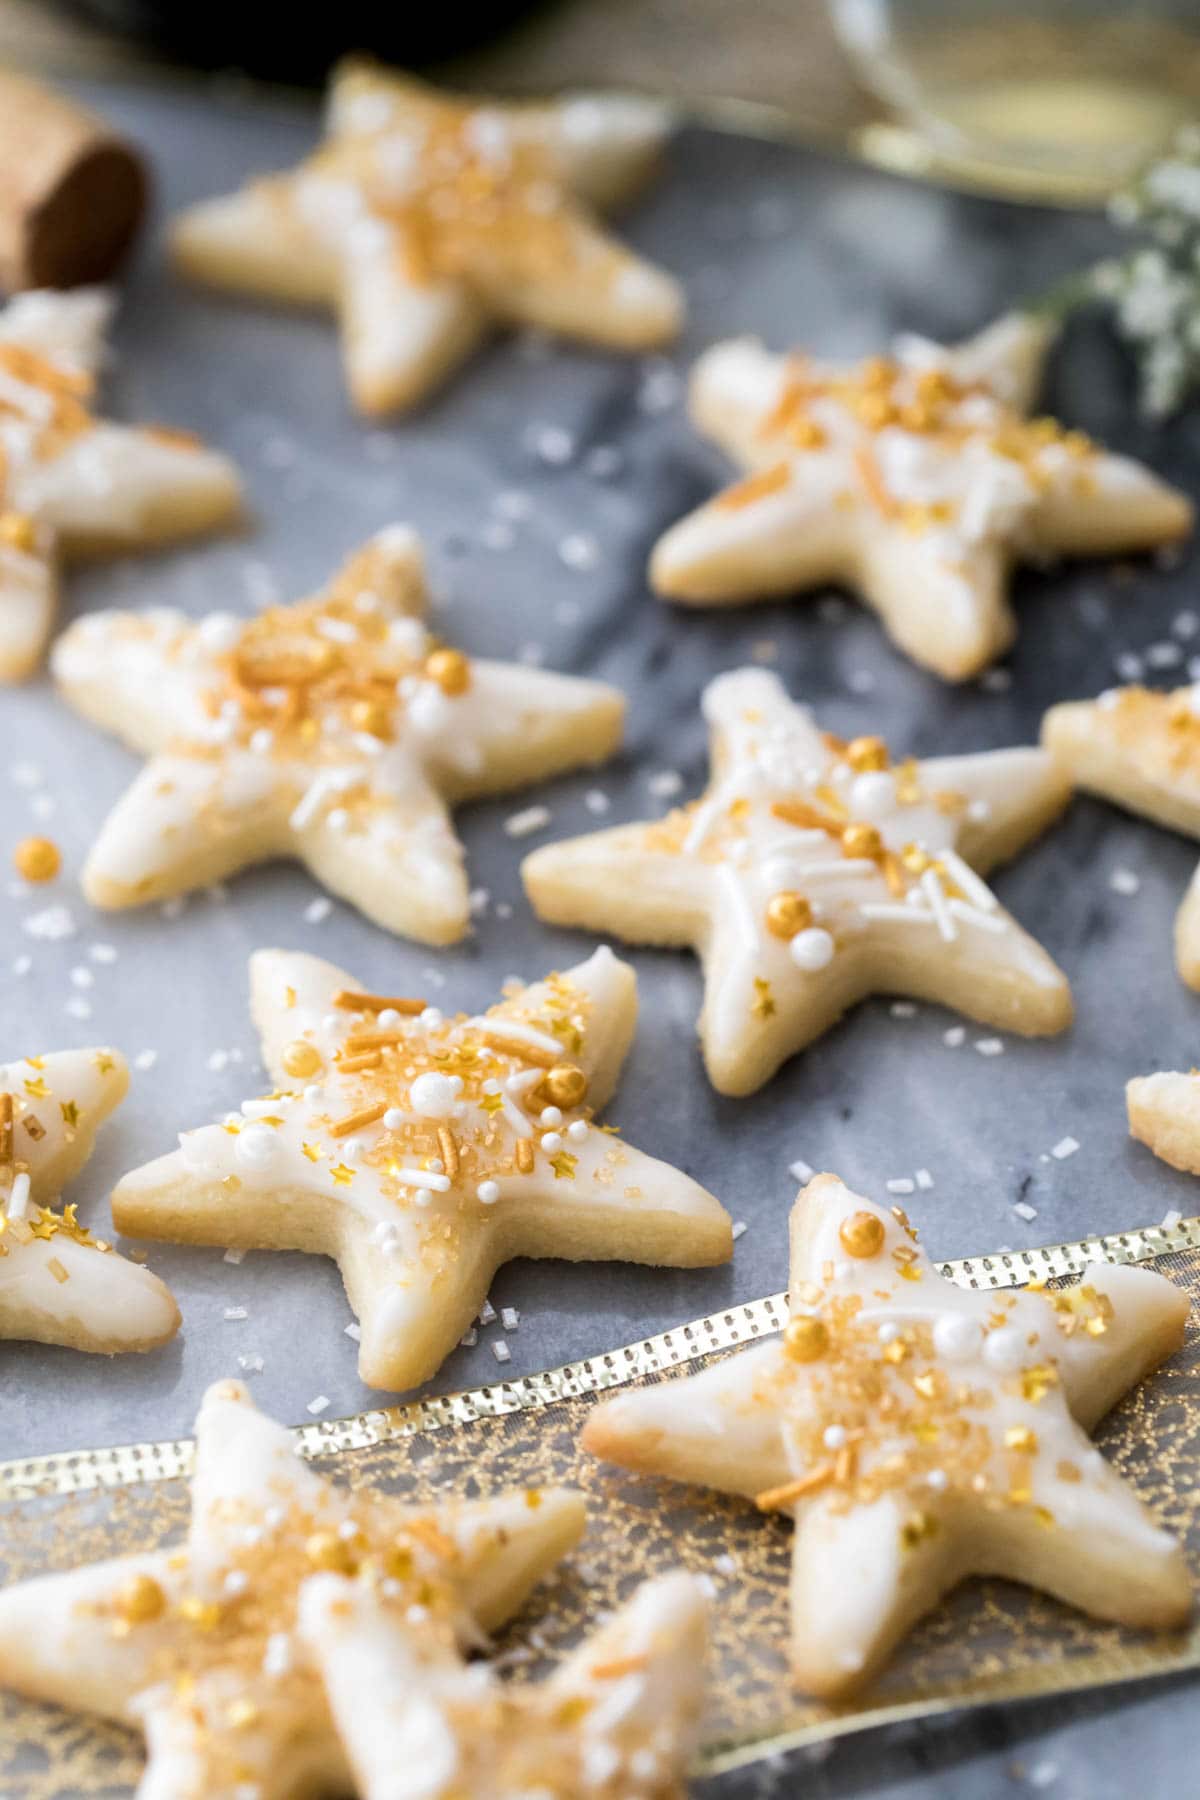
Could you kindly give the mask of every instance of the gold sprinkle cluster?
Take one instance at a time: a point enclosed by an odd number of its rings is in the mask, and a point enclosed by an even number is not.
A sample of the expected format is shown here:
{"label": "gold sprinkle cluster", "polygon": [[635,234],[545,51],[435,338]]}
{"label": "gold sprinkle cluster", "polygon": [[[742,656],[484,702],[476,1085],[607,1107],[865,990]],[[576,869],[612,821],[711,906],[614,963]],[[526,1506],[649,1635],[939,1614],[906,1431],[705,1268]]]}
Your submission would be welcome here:
{"label": "gold sprinkle cluster", "polygon": [[[834,402],[870,436],[855,448],[854,463],[860,494],[878,514],[916,534],[951,523],[955,510],[950,501],[904,502],[889,491],[869,437],[890,427],[936,439],[952,453],[982,435],[993,453],[1018,464],[1034,491],[1044,490],[1050,478],[1042,457],[1053,446],[1081,464],[1075,478],[1082,491],[1091,491],[1094,478],[1087,465],[1097,448],[1083,432],[1065,429],[1051,417],[1027,419],[1002,402],[986,384],[962,382],[947,369],[933,368],[914,373],[890,357],[873,357],[846,372],[821,372],[805,355],[790,356],[780,397],[759,426],[758,436],[769,444],[781,439],[786,455],[724,491],[717,502],[725,510],[739,510],[788,487],[793,477],[792,453],[819,451],[827,447],[827,432],[813,411],[814,402]],[[963,415],[961,403],[974,396],[985,397],[993,406],[992,420],[983,428]],[[848,492],[843,501],[851,504],[856,496]]]}

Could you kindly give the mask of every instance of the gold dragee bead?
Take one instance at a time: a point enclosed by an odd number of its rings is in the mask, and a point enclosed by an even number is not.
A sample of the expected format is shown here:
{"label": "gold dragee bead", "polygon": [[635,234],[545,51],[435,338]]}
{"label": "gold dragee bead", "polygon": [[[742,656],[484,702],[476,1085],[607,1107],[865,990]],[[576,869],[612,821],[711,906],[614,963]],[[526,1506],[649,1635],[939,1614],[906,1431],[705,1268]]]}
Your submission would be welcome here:
{"label": "gold dragee bead", "polygon": [[802,1315],[790,1320],[783,1334],[785,1351],[795,1361],[806,1363],[818,1360],[825,1354],[829,1346],[829,1335],[827,1327],[821,1319],[808,1315]]}
{"label": "gold dragee bead", "polygon": [[925,850],[916,845],[910,845],[905,847],[901,853],[900,859],[906,871],[914,875],[923,874],[932,864],[932,859]]}
{"label": "gold dragee bead", "polygon": [[166,1599],[160,1584],[149,1575],[139,1573],[117,1591],[115,1603],[117,1612],[120,1618],[130,1624],[147,1623],[161,1616],[165,1608]]}
{"label": "gold dragee bead", "polygon": [[425,669],[426,676],[436,683],[447,696],[454,697],[466,692],[470,684],[470,668],[468,660],[461,651],[449,647],[433,651],[426,660]]}
{"label": "gold dragee bead", "polygon": [[851,740],[846,747],[846,758],[855,772],[873,772],[887,770],[890,760],[886,742],[878,735],[862,735]]}
{"label": "gold dragee bead", "polygon": [[839,1241],[848,1255],[860,1259],[872,1258],[878,1255],[884,1247],[886,1234],[884,1225],[877,1215],[866,1211],[857,1211],[843,1220],[839,1228]]}
{"label": "gold dragee bead", "polygon": [[790,939],[809,926],[812,920],[812,909],[807,899],[797,892],[784,890],[772,895],[767,904],[765,916],[768,930],[773,935],[782,939]]}
{"label": "gold dragee bead", "polygon": [[28,554],[35,549],[37,537],[36,521],[30,515],[10,510],[0,513],[0,542],[5,546],[22,554]]}
{"label": "gold dragee bead", "polygon": [[13,861],[17,873],[26,881],[32,883],[42,883],[54,880],[61,868],[61,854],[56,844],[49,837],[31,836],[20,841],[14,850]]}
{"label": "gold dragee bead", "polygon": [[843,853],[847,858],[860,859],[874,859],[882,853],[883,845],[880,834],[874,826],[861,823],[854,823],[845,827],[841,834],[841,846]]}
{"label": "gold dragee bead", "polygon": [[587,1079],[582,1069],[572,1064],[564,1063],[555,1065],[547,1071],[541,1086],[550,1102],[561,1108],[573,1108],[582,1102],[587,1091]]}
{"label": "gold dragee bead", "polygon": [[310,1563],[317,1569],[351,1575],[357,1567],[357,1559],[350,1544],[335,1531],[323,1530],[310,1535],[305,1544],[305,1553]]}
{"label": "gold dragee bead", "polygon": [[384,740],[392,736],[392,710],[386,702],[376,699],[364,699],[354,703],[351,710],[351,719],[355,728],[373,737]]}
{"label": "gold dragee bead", "polygon": [[282,1057],[282,1065],[287,1075],[302,1079],[307,1078],[315,1074],[321,1066],[322,1060],[319,1052],[313,1044],[303,1039],[295,1039],[285,1047]]}

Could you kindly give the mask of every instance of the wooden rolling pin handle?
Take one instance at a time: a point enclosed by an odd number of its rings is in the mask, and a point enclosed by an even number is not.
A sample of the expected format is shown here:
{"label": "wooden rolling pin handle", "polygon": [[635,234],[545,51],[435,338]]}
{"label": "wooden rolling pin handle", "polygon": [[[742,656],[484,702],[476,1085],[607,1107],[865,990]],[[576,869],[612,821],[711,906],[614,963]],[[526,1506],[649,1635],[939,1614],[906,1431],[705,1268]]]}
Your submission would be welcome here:
{"label": "wooden rolling pin handle", "polygon": [[36,287],[69,287],[103,280],[110,275],[129,246],[145,210],[149,182],[141,157],[100,119],[57,94],[25,78],[0,72],[0,290],[10,293]]}

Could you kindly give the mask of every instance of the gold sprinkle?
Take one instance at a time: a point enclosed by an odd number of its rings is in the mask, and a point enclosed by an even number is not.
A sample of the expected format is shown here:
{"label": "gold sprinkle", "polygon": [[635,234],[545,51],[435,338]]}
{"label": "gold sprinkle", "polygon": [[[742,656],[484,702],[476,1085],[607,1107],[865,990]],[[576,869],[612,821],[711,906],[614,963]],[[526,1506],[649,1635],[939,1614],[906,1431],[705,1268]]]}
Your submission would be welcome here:
{"label": "gold sprinkle", "polygon": [[523,1040],[505,1036],[501,1026],[493,1028],[489,1026],[480,1030],[479,1035],[482,1041],[490,1047],[517,1060],[549,1070],[557,1066],[559,1054]]}
{"label": "gold sprinkle", "polygon": [[624,1657],[593,1665],[589,1672],[592,1678],[599,1680],[619,1679],[627,1675],[639,1672],[648,1666],[648,1658],[645,1654],[633,1653]]}
{"label": "gold sprinkle", "polygon": [[166,1606],[166,1597],[159,1583],[147,1574],[137,1574],[121,1587],[116,1594],[114,1604],[119,1617],[130,1625],[149,1622],[161,1616]]}
{"label": "gold sprinkle", "polygon": [[782,939],[790,939],[809,926],[812,921],[812,907],[804,896],[795,891],[783,890],[772,895],[768,901],[765,914],[766,925],[771,934]]}
{"label": "gold sprinkle", "polygon": [[790,1320],[783,1333],[783,1343],[786,1354],[793,1360],[803,1363],[813,1362],[824,1356],[829,1347],[829,1335],[827,1327],[821,1319],[813,1316],[802,1315]]}
{"label": "gold sprinkle", "polygon": [[22,879],[30,883],[45,883],[54,879],[60,871],[62,859],[58,846],[49,838],[31,835],[17,843],[13,856],[14,867]]}
{"label": "gold sprinkle", "polygon": [[889,753],[885,742],[880,736],[864,735],[851,740],[846,746],[845,757],[856,772],[874,772],[886,770],[889,765]]}
{"label": "gold sprinkle", "polygon": [[839,1241],[848,1255],[858,1259],[868,1259],[876,1256],[883,1250],[886,1234],[885,1227],[877,1215],[866,1211],[858,1211],[843,1220],[839,1228]]}
{"label": "gold sprinkle", "polygon": [[388,1108],[386,1102],[382,1101],[363,1108],[329,1125],[329,1134],[336,1138],[345,1137],[380,1120]]}
{"label": "gold sprinkle", "polygon": [[336,1185],[349,1185],[353,1180],[355,1171],[343,1163],[331,1167],[330,1174]]}
{"label": "gold sprinkle", "polygon": [[459,1175],[460,1163],[458,1146],[450,1127],[441,1123],[437,1129],[437,1136],[444,1172],[452,1181]]}
{"label": "gold sprinkle", "polygon": [[64,1123],[68,1130],[73,1131],[78,1128],[79,1120],[79,1110],[77,1102],[70,1100],[68,1101],[60,1102],[60,1112]]}
{"label": "gold sprinkle", "polygon": [[54,1278],[60,1285],[66,1283],[69,1278],[68,1270],[56,1256],[48,1259],[47,1268]]}
{"label": "gold sprinkle", "polygon": [[326,1571],[344,1574],[353,1574],[357,1568],[357,1560],[348,1541],[332,1530],[321,1530],[310,1535],[305,1544],[305,1553],[309,1562],[316,1568]]}
{"label": "gold sprinkle", "polygon": [[298,1079],[305,1079],[317,1073],[321,1066],[321,1056],[315,1045],[303,1039],[295,1039],[284,1048],[281,1060],[285,1074]]}
{"label": "gold sprinkle", "polygon": [[338,1009],[379,1013],[389,1009],[406,1016],[417,1016],[427,1008],[426,1000],[407,997],[386,996],[352,990],[341,989],[335,992],[331,1002]]}
{"label": "gold sprinkle", "polygon": [[534,1149],[530,1139],[520,1138],[516,1140],[515,1153],[515,1159],[518,1172],[524,1174],[532,1174],[535,1164]]}
{"label": "gold sprinkle", "polygon": [[772,995],[769,981],[760,977],[754,977],[755,996],[751,1004],[751,1014],[757,1021],[764,1022],[776,1014],[776,1004]]}
{"label": "gold sprinkle", "polygon": [[780,491],[787,486],[790,478],[790,469],[786,461],[781,461],[730,486],[717,497],[715,505],[722,510],[737,511],[749,506],[760,500]]}
{"label": "gold sprinkle", "polygon": [[883,843],[879,832],[873,825],[854,823],[845,827],[841,834],[841,845],[843,853],[848,859],[874,859],[883,853]]}
{"label": "gold sprinkle", "polygon": [[339,1068],[344,1072],[357,1072],[365,1070],[379,1068],[381,1061],[381,1055],[378,1049],[349,1057],[343,1057],[339,1064]]}
{"label": "gold sprinkle", "polygon": [[804,1476],[785,1484],[761,1492],[754,1497],[754,1503],[760,1511],[767,1512],[785,1509],[801,1498],[828,1484],[835,1476],[835,1464],[830,1461],[819,1465]]}
{"label": "gold sprinkle", "polygon": [[10,1169],[14,1161],[14,1139],[13,1135],[14,1101],[11,1092],[0,1092],[0,1169]]}
{"label": "gold sprinkle", "polygon": [[425,673],[448,697],[457,697],[466,692],[471,685],[471,670],[467,657],[457,649],[444,647],[434,651],[426,658]]}
{"label": "gold sprinkle", "polygon": [[549,1103],[564,1109],[571,1109],[581,1104],[587,1092],[587,1078],[583,1070],[572,1064],[562,1063],[551,1067],[540,1084]]}
{"label": "gold sprinkle", "polygon": [[577,1157],[565,1151],[560,1151],[549,1159],[556,1179],[573,1179],[577,1169]]}
{"label": "gold sprinkle", "polygon": [[30,515],[13,510],[0,511],[0,545],[27,556],[35,550],[37,542],[37,523]]}
{"label": "gold sprinkle", "polygon": [[303,1141],[302,1146],[302,1154],[314,1164],[321,1159],[323,1152],[320,1146],[315,1142]]}
{"label": "gold sprinkle", "polygon": [[906,1550],[915,1549],[919,1544],[935,1535],[938,1529],[937,1521],[932,1515],[920,1510],[911,1515],[902,1526],[900,1535],[902,1547]]}
{"label": "gold sprinkle", "polygon": [[1010,1451],[1024,1455],[1034,1455],[1039,1447],[1036,1435],[1028,1426],[1018,1425],[1007,1428],[1004,1434],[1004,1447]]}

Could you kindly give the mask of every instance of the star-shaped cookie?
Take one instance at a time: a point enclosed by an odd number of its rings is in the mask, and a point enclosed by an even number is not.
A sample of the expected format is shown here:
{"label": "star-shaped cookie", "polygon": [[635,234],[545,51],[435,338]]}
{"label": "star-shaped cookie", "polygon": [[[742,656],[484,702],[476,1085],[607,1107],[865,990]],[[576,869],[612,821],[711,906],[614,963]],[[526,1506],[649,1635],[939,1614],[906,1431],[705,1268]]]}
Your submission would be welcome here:
{"label": "star-shaped cookie", "polygon": [[186,1541],[176,1549],[152,1550],[37,1578],[0,1592],[0,1684],[32,1698],[121,1720],[144,1732],[149,1762],[138,1793],[156,1800],[237,1800],[253,1791],[257,1800],[287,1800],[299,1793],[352,1791],[352,1777],[298,1623],[306,1584],[319,1572],[353,1573],[419,1618],[467,1646],[514,1614],[534,1586],[579,1539],[585,1522],[582,1501],[567,1491],[538,1489],[418,1510],[371,1491],[338,1489],[299,1461],[290,1432],[257,1413],[242,1385],[223,1381],[208,1390],[197,1420],[191,1518]]}
{"label": "star-shaped cookie", "polygon": [[871,1680],[912,1625],[968,1574],[1001,1576],[1025,1582],[1095,1615],[1139,1628],[1181,1625],[1191,1609],[1191,1581],[1182,1550],[1090,1443],[1087,1433],[1123,1394],[1181,1344],[1189,1305],[1184,1294],[1162,1275],[1128,1266],[1088,1267],[1078,1286],[1056,1292],[965,1290],[940,1278],[904,1217],[851,1193],[835,1176],[821,1174],[798,1197],[791,1220],[790,1321],[780,1339],[737,1354],[696,1375],[621,1395],[596,1406],[584,1431],[584,1447],[624,1466],[752,1497],[764,1512],[790,1512],[795,1523],[790,1642],[794,1677],[804,1690],[832,1700]]}
{"label": "star-shaped cookie", "polygon": [[899,993],[943,1003],[987,1024],[1031,1035],[1060,1032],[1072,1019],[1068,982],[1046,954],[999,905],[979,875],[1017,851],[1058,815],[1070,787],[1043,752],[1028,748],[894,764],[881,737],[843,741],[819,730],[808,710],[790,700],[776,676],[746,668],[716,678],[702,703],[712,734],[712,779],[705,796],[656,822],[631,824],[544,847],[525,859],[522,875],[535,910],[543,920],[615,933],[632,942],[692,946],[705,966],[705,999],[699,1027],[708,1075],[719,1092],[751,1093],[858,999],[873,993]]}
{"label": "star-shaped cookie", "polygon": [[624,700],[616,690],[594,681],[468,658],[436,639],[423,621],[428,599],[419,541],[407,527],[391,527],[370,540],[315,598],[244,619],[220,612],[194,622],[174,612],[87,614],[54,646],[53,669],[63,695],[78,711],[151,759],[101,828],[82,875],[84,892],[97,907],[124,908],[187,891],[264,860],[295,856],[325,885],[387,929],[436,945],[457,941],[469,927],[468,889],[461,847],[449,823],[448,806],[604,759],[621,739]]}
{"label": "star-shaped cookie", "polygon": [[106,1354],[154,1348],[174,1336],[181,1319],[172,1294],[156,1275],[121,1256],[77,1222],[75,1204],[55,1211],[59,1195],[91,1156],[97,1129],[123,1099],[129,1086],[128,1068],[119,1053],[109,1047],[48,1053],[0,1066],[0,1339],[21,1339]]}
{"label": "star-shaped cookie", "polygon": [[101,289],[69,293],[31,292],[16,297],[0,310],[0,681],[20,679],[35,670],[54,623],[61,560],[101,553],[128,552],[178,540],[231,522],[242,508],[238,478],[230,462],[184,433],[151,426],[133,427],[97,419],[89,409],[101,361],[112,301]]}
{"label": "star-shaped cookie", "polygon": [[1149,1147],[1155,1155],[1177,1169],[1200,1175],[1200,1072],[1158,1072],[1130,1080],[1126,1087],[1127,1113],[1132,1136]]}
{"label": "star-shaped cookie", "polygon": [[220,288],[335,310],[340,318],[347,379],[356,408],[372,416],[414,406],[471,353],[493,323],[526,325],[626,351],[656,347],[676,336],[684,312],[680,288],[667,274],[638,258],[599,226],[594,210],[614,207],[651,173],[670,125],[664,107],[631,97],[598,95],[521,105],[459,100],[366,62],[343,63],[332,79],[326,142],[293,172],[257,180],[238,193],[193,207],[177,220],[172,238],[175,262],[187,274]]}
{"label": "star-shaped cookie", "polygon": [[445,1015],[420,997],[364,993],[342,970],[309,955],[263,950],[251,962],[252,1009],[276,1091],[219,1124],[184,1134],[180,1149],[124,1177],[111,1200],[119,1228],[138,1237],[255,1248],[301,1249],[336,1258],[361,1327],[359,1373],[371,1385],[402,1390],[431,1376],[478,1314],[497,1266],[515,1256],[618,1260],[683,1268],[721,1263],[732,1254],[731,1221],[716,1199],[681,1172],[634,1149],[592,1119],[610,1097],[635,1030],[636,976],[604,948],[585,963],[527,987],[515,986],[483,1015]]}
{"label": "star-shaped cookie", "polygon": [[737,604],[838,582],[858,591],[905,654],[947,680],[967,680],[1005,650],[1016,633],[1006,593],[1013,563],[1057,556],[1126,553],[1174,541],[1191,530],[1190,502],[1131,459],[1113,455],[1050,419],[1028,418],[1050,333],[1028,315],[1010,315],[955,350],[909,336],[896,341],[891,354],[846,367],[820,363],[804,355],[776,356],[749,338],[715,345],[697,363],[691,382],[691,412],[697,427],[750,473],[669,530],[654,548],[650,579],[661,596],[698,607]]}
{"label": "star-shaped cookie", "polygon": [[[1042,741],[1075,785],[1175,831],[1200,839],[1200,685],[1161,694],[1136,685],[1107,691],[1094,701],[1062,703],[1051,708],[1043,720]],[[1174,922],[1177,973],[1189,987],[1200,990],[1200,870],[1198,866]]]}
{"label": "star-shaped cookie", "polygon": [[332,1574],[315,1576],[303,1586],[300,1609],[301,1633],[317,1669],[362,1800],[392,1800],[415,1791],[396,1776],[420,1762],[420,1800],[518,1800],[522,1796],[593,1796],[601,1800],[682,1800],[703,1698],[706,1606],[697,1582],[682,1573],[650,1581],[539,1688],[503,1686],[485,1662],[465,1667],[449,1634],[435,1632],[424,1618],[414,1622],[375,1585]]}

